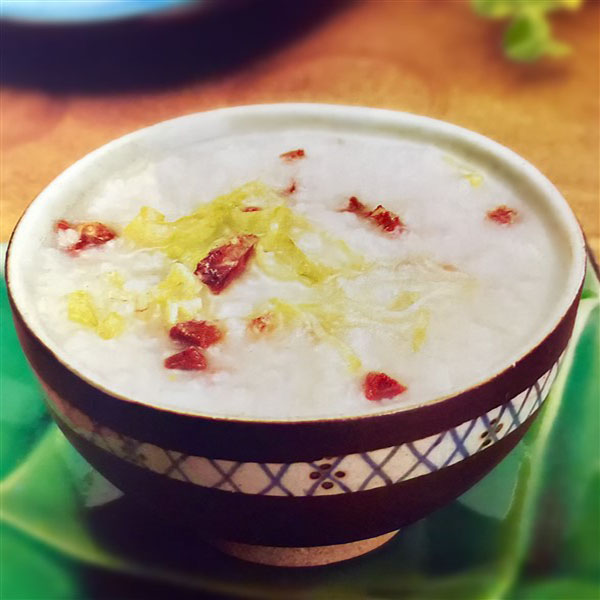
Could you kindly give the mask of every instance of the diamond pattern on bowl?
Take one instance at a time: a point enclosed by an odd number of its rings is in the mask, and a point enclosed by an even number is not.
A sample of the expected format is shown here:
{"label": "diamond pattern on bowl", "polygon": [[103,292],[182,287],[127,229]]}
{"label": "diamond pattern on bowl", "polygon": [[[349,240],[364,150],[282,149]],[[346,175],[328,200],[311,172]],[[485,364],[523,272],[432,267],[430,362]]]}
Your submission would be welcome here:
{"label": "diamond pattern on bowl", "polygon": [[366,452],[334,457],[327,457],[314,462],[278,463],[241,462],[215,458],[191,456],[128,437],[92,421],[80,411],[48,390],[54,411],[65,425],[94,445],[126,461],[164,476],[201,486],[236,493],[276,496],[307,496],[328,495],[357,492],[393,484],[429,474],[458,462],[494,444],[518,428],[540,408],[557,374],[562,356],[553,367],[529,388],[502,405],[481,416],[429,437],[395,446]]}

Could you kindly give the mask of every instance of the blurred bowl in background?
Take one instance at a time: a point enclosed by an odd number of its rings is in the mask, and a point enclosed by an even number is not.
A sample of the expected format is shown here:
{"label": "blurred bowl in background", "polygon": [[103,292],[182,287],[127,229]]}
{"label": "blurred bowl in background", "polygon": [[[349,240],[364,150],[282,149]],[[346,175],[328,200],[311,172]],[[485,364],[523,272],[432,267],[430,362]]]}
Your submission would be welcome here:
{"label": "blurred bowl in background", "polygon": [[283,2],[276,0],[161,0],[157,2],[134,0],[130,2],[14,2],[2,4],[3,12],[0,21],[3,59],[0,79],[4,85],[46,90],[55,93],[103,93],[128,90],[166,89],[183,82],[202,78],[244,64],[306,32],[310,27],[345,4],[347,0]]}
{"label": "blurred bowl in background", "polygon": [[3,0],[2,5],[1,19],[33,24],[37,23],[56,24],[78,24],[103,21],[103,22],[130,18],[136,18],[193,9],[203,6],[214,6],[219,3],[212,0],[88,0],[26,0]]}

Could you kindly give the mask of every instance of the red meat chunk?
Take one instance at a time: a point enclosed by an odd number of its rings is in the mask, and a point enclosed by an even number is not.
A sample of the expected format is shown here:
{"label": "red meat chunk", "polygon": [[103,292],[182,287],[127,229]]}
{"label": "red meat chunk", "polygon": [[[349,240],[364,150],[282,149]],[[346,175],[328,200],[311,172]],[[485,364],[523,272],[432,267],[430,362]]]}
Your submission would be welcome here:
{"label": "red meat chunk", "polygon": [[214,294],[219,294],[244,272],[248,261],[252,255],[254,247],[258,240],[257,236],[251,235],[242,235],[234,238],[227,243],[211,250],[205,258],[197,264],[195,273],[209,288]]}
{"label": "red meat chunk", "polygon": [[365,205],[361,202],[354,196],[349,198],[347,207],[342,210],[345,212],[351,212],[357,214],[361,216],[367,216],[369,213],[369,211]]}
{"label": "red meat chunk", "polygon": [[292,195],[297,189],[297,184],[296,180],[292,179],[289,184],[288,187],[283,190],[284,195]]}
{"label": "red meat chunk", "polygon": [[405,230],[405,226],[398,215],[386,209],[381,204],[371,211],[353,195],[348,201],[348,205],[343,209],[343,212],[351,212],[355,214],[359,217],[371,221],[371,223],[386,232],[392,232],[397,230],[400,233]]}
{"label": "red meat chunk", "polygon": [[206,360],[200,348],[194,346],[190,346],[184,350],[165,359],[164,364],[165,368],[169,369],[186,370],[205,370],[207,365]]}
{"label": "red meat chunk", "polygon": [[367,218],[374,222],[377,226],[385,231],[392,232],[396,230],[402,231],[404,229],[404,225],[400,218],[394,213],[385,209],[382,205],[378,205],[374,210],[370,212]]}
{"label": "red meat chunk", "polygon": [[91,222],[76,224],[72,224],[65,220],[58,220],[55,226],[56,231],[72,229],[79,233],[79,239],[66,249],[73,254],[88,247],[101,245],[113,239],[117,236],[116,232],[102,223],[98,222]]}
{"label": "red meat chunk", "polygon": [[488,211],[487,216],[488,219],[498,224],[503,225],[511,225],[517,220],[518,214],[516,210],[510,208],[505,205],[501,205],[496,208],[490,211]]}
{"label": "red meat chunk", "polygon": [[185,322],[178,323],[170,329],[169,336],[174,340],[190,344],[202,348],[206,348],[218,342],[222,337],[222,333],[218,327],[205,321],[190,320]]}
{"label": "red meat chunk", "polygon": [[63,230],[67,230],[73,228],[71,224],[68,221],[60,219],[62,220],[57,221],[55,225],[55,230],[58,231]]}
{"label": "red meat chunk", "polygon": [[292,162],[296,160],[301,159],[305,157],[305,153],[304,149],[296,149],[280,154],[280,158],[286,162]]}
{"label": "red meat chunk", "polygon": [[407,388],[397,381],[384,373],[371,372],[366,375],[363,386],[365,396],[368,400],[375,401],[387,398],[392,398],[404,392]]}

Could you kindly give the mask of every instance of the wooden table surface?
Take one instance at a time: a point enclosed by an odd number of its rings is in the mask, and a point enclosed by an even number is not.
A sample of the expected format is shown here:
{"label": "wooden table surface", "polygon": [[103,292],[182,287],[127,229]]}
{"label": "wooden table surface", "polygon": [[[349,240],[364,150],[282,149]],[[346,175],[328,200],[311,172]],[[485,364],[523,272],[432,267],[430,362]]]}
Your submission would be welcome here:
{"label": "wooden table surface", "polygon": [[[573,54],[566,59],[523,66],[507,62],[499,48],[501,25],[477,19],[463,1],[407,0],[377,0],[344,3],[321,0],[317,2],[272,2],[258,11],[249,1],[226,14],[203,16],[194,25],[200,33],[193,44],[181,45],[190,31],[189,23],[169,38],[160,37],[160,25],[153,23],[145,70],[148,79],[138,77],[140,69],[124,55],[142,33],[120,29],[109,33],[93,31],[74,46],[67,31],[56,43],[56,31],[10,27],[3,37],[9,48],[4,60],[1,96],[1,238],[6,241],[23,209],[36,194],[67,166],[91,150],[124,133],[175,116],[216,107],[252,103],[302,101],[341,103],[398,109],[444,119],[485,134],[520,153],[544,172],[560,189],[578,217],[597,256],[600,249],[599,186],[599,2],[589,0],[580,12],[557,14],[553,19],[558,37],[572,44]],[[86,45],[104,44],[99,66],[85,63]],[[170,40],[183,62],[160,61],[168,53],[155,46]],[[112,40],[121,55],[111,54]],[[294,5],[302,6],[303,14],[290,8]],[[163,69],[165,76],[156,78],[157,69]],[[60,45],[62,53],[51,54]],[[76,67],[64,68],[70,60]],[[202,37],[204,45],[193,45]]]}

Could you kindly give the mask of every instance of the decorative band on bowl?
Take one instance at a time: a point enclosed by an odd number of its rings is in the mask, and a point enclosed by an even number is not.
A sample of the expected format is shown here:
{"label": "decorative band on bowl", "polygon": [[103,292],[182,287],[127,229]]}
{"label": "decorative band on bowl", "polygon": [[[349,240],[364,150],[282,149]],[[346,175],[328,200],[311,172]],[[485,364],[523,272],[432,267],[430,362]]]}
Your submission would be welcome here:
{"label": "decorative band on bowl", "polygon": [[63,424],[92,444],[132,464],[170,478],[209,488],[235,493],[280,496],[310,496],[340,494],[362,491],[393,484],[432,473],[463,460],[494,444],[514,431],[539,410],[556,376],[562,357],[530,387],[507,402],[473,419],[454,427],[419,440],[398,445],[364,452],[324,458],[318,461],[289,463],[247,462],[195,456],[168,449],[123,435],[92,420],[80,410],[63,400],[51,390],[46,388],[54,413]]}

